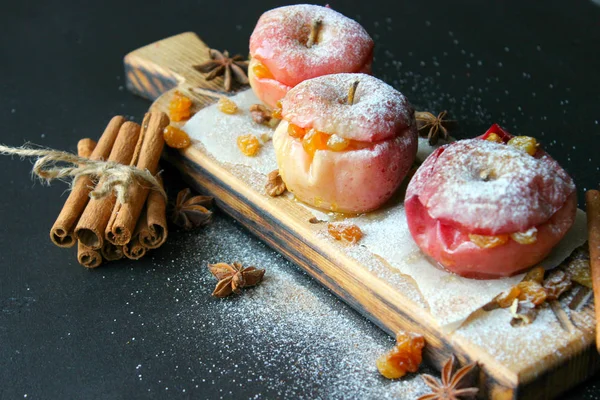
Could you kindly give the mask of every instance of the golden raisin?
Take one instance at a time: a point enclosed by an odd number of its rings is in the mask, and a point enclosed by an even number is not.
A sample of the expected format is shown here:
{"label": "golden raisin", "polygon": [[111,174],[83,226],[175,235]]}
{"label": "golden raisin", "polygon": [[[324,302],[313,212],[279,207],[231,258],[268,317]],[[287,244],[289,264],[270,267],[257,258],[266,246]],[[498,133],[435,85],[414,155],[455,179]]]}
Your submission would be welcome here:
{"label": "golden raisin", "polygon": [[542,286],[538,282],[532,281],[522,281],[517,285],[521,292],[519,293],[518,297],[519,301],[529,301],[535,305],[540,305],[545,301],[547,296],[546,292]]}
{"label": "golden raisin", "polygon": [[531,281],[539,283],[537,284],[542,284],[543,280],[544,280],[545,270],[542,266],[538,266],[534,268],[533,268],[527,272],[522,281]]}
{"label": "golden raisin", "polygon": [[169,114],[171,120],[175,122],[183,121],[187,119],[191,116],[191,112],[192,100],[182,94],[178,91],[176,91],[173,96],[168,106]]}
{"label": "golden raisin", "polygon": [[351,224],[352,225],[337,223],[338,224],[330,223],[328,225],[328,232],[334,239],[338,240],[342,240],[351,243],[356,243],[362,238],[363,234],[361,230],[357,225]]}
{"label": "golden raisin", "polygon": [[495,300],[499,307],[503,308],[507,308],[511,306],[514,300],[518,297],[522,290],[517,285],[506,291],[497,296]]}
{"label": "golden raisin", "polygon": [[342,151],[346,149],[347,149],[350,144],[350,140],[344,138],[334,134],[329,137],[329,138],[327,142],[327,147],[332,150],[335,151]]}
{"label": "golden raisin", "polygon": [[494,142],[499,143],[503,143],[503,141],[501,137],[499,135],[495,133],[491,133],[485,140]]}
{"label": "golden raisin", "polygon": [[509,140],[507,144],[514,147],[526,152],[527,153],[532,156],[535,154],[539,145],[535,138],[526,136],[515,136]]}
{"label": "golden raisin", "polygon": [[217,104],[217,108],[222,112],[228,114],[235,114],[238,110],[236,103],[229,99],[225,97],[221,97],[218,102]]}
{"label": "golden raisin", "polygon": [[305,151],[312,157],[313,157],[317,150],[327,150],[327,145],[328,135],[322,132],[320,132],[314,129],[312,129],[306,133],[303,139],[302,144]]}
{"label": "golden raisin", "polygon": [[535,243],[537,240],[537,230],[535,227],[523,232],[517,232],[510,234],[510,237],[516,242],[520,244],[526,245]]}
{"label": "golden raisin", "polygon": [[481,248],[487,249],[496,247],[507,243],[509,239],[509,235],[505,234],[490,236],[473,234],[469,234],[469,239],[476,245]]}
{"label": "golden raisin", "polygon": [[180,149],[186,148],[191,145],[191,141],[189,135],[184,131],[175,127],[171,126],[167,126],[163,132],[163,136],[166,144],[170,147]]}
{"label": "golden raisin", "polygon": [[410,372],[412,373],[417,372],[422,360],[422,350],[425,344],[424,338],[420,335],[412,333],[400,332],[397,336],[397,340],[396,344],[392,350],[378,358],[376,364],[379,371],[383,376],[389,379],[398,379]]}
{"label": "golden raisin", "polygon": [[563,293],[571,288],[572,282],[568,275],[564,271],[560,270],[555,270],[551,272],[549,277],[544,281],[543,286],[546,292],[547,296],[547,301],[557,300]]}
{"label": "golden raisin", "polygon": [[279,100],[276,104],[276,107],[273,109],[271,114],[272,118],[278,119],[281,120],[282,118],[282,105],[280,101]]}
{"label": "golden raisin", "polygon": [[242,135],[237,138],[237,145],[241,152],[247,156],[255,156],[258,152],[261,146],[261,145],[257,137],[251,134],[245,134],[247,135]]}
{"label": "golden raisin", "polygon": [[274,77],[270,71],[264,64],[257,62],[256,62],[253,67],[253,72],[256,78],[263,79],[274,79]]}
{"label": "golden raisin", "polygon": [[303,138],[306,132],[305,129],[298,126],[290,123],[288,126],[288,134],[293,137],[296,138]]}
{"label": "golden raisin", "polygon": [[590,271],[590,265],[589,260],[582,259],[576,260],[570,263],[569,268],[569,273],[572,280],[582,285],[592,289],[592,283]]}

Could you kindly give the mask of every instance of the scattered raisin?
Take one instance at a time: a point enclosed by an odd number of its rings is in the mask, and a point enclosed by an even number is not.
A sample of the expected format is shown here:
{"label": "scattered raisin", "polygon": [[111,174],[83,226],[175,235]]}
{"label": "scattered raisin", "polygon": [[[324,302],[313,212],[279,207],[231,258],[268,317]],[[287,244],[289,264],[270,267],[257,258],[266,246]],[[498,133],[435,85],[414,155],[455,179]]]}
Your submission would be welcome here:
{"label": "scattered raisin", "polygon": [[357,242],[362,238],[363,234],[361,230],[357,225],[351,224],[351,225],[339,223],[328,223],[328,231],[331,236],[335,239],[344,241],[353,244]]}
{"label": "scattered raisin", "polygon": [[568,271],[570,276],[571,280],[589,288],[592,289],[592,283],[590,271],[590,264],[589,260],[583,259],[579,259],[581,260],[576,260],[570,263]]}
{"label": "scattered raisin", "polygon": [[546,292],[547,296],[547,301],[557,300],[565,291],[569,290],[572,286],[572,282],[568,275],[564,271],[560,270],[555,270],[550,273],[548,278],[544,281],[543,286]]}
{"label": "scattered raisin", "polygon": [[541,285],[544,279],[545,271],[545,270],[542,266],[538,266],[529,270],[526,274],[522,281],[531,281],[536,282]]}
{"label": "scattered raisin", "polygon": [[217,104],[217,108],[222,112],[228,114],[235,114],[238,110],[238,108],[235,102],[225,97],[221,97],[218,102]]}
{"label": "scattered raisin", "polygon": [[499,307],[503,308],[507,308],[512,305],[514,300],[518,297],[522,290],[517,286],[513,286],[513,287],[497,296],[495,300]]}
{"label": "scattered raisin", "polygon": [[383,376],[389,379],[398,379],[410,372],[412,373],[417,372],[422,360],[422,350],[425,344],[423,336],[414,333],[400,332],[397,336],[397,340],[396,344],[392,350],[378,358],[376,363],[379,371]]}
{"label": "scattered raisin", "polygon": [[164,129],[163,134],[164,139],[166,144],[170,147],[180,149],[186,148],[191,145],[191,140],[188,134],[184,131],[175,127],[169,125]]}
{"label": "scattered raisin", "polygon": [[535,281],[521,281],[517,286],[520,290],[518,297],[519,301],[528,301],[532,303],[537,306],[545,302],[547,297],[546,291],[544,289],[541,284]]}
{"label": "scattered raisin", "polygon": [[168,106],[169,114],[171,121],[177,122],[185,120],[190,118],[191,112],[192,100],[187,97],[180,92],[176,91],[173,96]]}
{"label": "scattered raisin", "polygon": [[257,137],[251,134],[245,134],[247,135],[242,135],[237,138],[237,145],[241,152],[247,156],[255,156],[258,152],[261,146],[261,145]]}

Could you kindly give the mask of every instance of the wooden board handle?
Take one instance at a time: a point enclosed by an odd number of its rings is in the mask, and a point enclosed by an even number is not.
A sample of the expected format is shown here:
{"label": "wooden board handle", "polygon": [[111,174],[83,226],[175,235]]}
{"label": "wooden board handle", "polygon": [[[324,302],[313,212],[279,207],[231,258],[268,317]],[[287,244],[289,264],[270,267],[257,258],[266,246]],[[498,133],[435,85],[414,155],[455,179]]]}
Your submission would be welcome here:
{"label": "wooden board handle", "polygon": [[166,92],[176,87],[200,87],[218,91],[222,90],[222,78],[217,78],[211,81],[206,81],[201,73],[194,69],[193,66],[209,60],[209,48],[194,32],[186,32],[153,43],[131,52],[124,57],[126,84],[127,89],[140,96],[153,101]]}

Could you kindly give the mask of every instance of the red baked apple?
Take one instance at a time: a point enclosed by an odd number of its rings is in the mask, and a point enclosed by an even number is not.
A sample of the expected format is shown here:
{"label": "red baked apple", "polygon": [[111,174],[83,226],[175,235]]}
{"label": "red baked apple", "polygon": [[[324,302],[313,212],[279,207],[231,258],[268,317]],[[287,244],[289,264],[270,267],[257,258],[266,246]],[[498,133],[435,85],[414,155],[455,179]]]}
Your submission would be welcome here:
{"label": "red baked apple", "polygon": [[465,277],[485,279],[514,275],[540,262],[562,238],[573,224],[577,207],[575,186],[571,178],[554,159],[540,149],[534,138],[522,136],[514,137],[494,124],[486,133],[478,138],[458,141],[441,147],[429,156],[416,172],[408,186],[405,201],[406,215],[411,234],[422,251],[448,270]]}
{"label": "red baked apple", "polygon": [[288,189],[304,202],[323,209],[349,213],[358,213],[376,209],[392,196],[411,167],[417,151],[417,135],[413,108],[402,94],[378,79],[366,74],[334,74],[304,81],[289,91],[281,101],[281,114],[283,119],[276,130],[273,140],[280,174]]}
{"label": "red baked apple", "polygon": [[255,93],[264,103],[273,108],[280,99],[293,87],[304,80],[328,74],[361,72],[370,73],[373,54],[373,41],[361,25],[355,21],[327,7],[312,5],[292,5],[278,8],[265,12],[260,18],[250,38],[250,49],[251,59],[249,67],[249,82]]}

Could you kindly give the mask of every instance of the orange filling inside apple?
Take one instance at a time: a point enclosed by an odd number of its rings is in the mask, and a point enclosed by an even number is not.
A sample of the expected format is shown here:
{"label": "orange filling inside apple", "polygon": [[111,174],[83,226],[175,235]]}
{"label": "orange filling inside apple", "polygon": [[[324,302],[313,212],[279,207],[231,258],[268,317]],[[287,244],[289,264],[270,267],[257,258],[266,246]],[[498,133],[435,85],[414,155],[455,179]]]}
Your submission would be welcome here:
{"label": "orange filling inside apple", "polygon": [[338,152],[352,150],[357,150],[371,147],[374,143],[369,143],[346,139],[335,134],[330,134],[313,129],[306,129],[291,123],[288,126],[288,134],[292,137],[298,140],[301,140],[304,149],[312,158],[317,150],[329,150]]}
{"label": "orange filling inside apple", "polygon": [[469,239],[480,248],[494,248],[506,244],[511,239],[516,242],[523,245],[534,244],[537,240],[537,228],[532,228],[524,232],[515,232],[510,234],[490,235],[491,236],[485,235],[469,234]]}
{"label": "orange filling inside apple", "polygon": [[257,79],[274,79],[274,77],[270,70],[263,64],[258,61],[254,58],[254,64],[252,67],[253,72]]}

